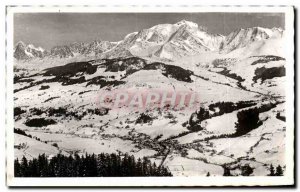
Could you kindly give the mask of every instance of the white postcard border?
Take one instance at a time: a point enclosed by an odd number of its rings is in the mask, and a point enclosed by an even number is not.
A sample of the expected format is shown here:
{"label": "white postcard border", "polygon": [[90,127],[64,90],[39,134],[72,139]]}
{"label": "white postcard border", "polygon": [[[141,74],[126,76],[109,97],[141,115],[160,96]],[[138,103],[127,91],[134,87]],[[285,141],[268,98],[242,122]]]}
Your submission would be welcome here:
{"label": "white postcard border", "polygon": [[[100,6],[23,6],[7,7],[7,15],[6,19],[7,25],[6,37],[7,45],[6,49],[7,53],[6,68],[6,123],[6,149],[7,165],[6,169],[7,173],[7,185],[10,186],[107,186],[111,187],[122,186],[202,186],[267,186],[290,185],[294,185],[294,131],[295,127],[294,120],[294,31],[294,16],[293,7],[276,6],[272,7],[262,6],[186,6],[175,7],[169,6],[107,6],[104,5]],[[286,167],[285,176],[279,177],[256,176],[252,177],[159,177],[89,177],[63,178],[59,177],[55,178],[16,178],[13,176],[14,170],[14,147],[13,149],[14,142],[13,129],[14,125],[13,110],[14,103],[13,98],[13,13],[21,13],[37,12],[104,12],[108,13],[115,12],[198,12],[248,12],[285,13],[285,24],[287,40],[285,48],[286,52],[286,76],[287,80],[286,85],[286,153]]]}

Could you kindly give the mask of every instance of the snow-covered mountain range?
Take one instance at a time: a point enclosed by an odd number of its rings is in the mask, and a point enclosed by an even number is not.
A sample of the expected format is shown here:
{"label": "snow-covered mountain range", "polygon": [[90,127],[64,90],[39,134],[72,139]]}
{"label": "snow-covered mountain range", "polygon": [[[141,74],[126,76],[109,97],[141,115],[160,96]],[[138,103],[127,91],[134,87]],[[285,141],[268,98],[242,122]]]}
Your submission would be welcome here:
{"label": "snow-covered mountain range", "polygon": [[41,48],[37,48],[32,45],[26,45],[22,42],[18,42],[15,47],[14,53],[14,57],[19,60],[26,60],[34,58],[54,57],[65,58],[75,57],[79,55],[84,55],[95,56],[98,58],[110,58],[135,56],[146,57],[155,57],[173,60],[177,58],[209,52],[228,53],[240,48],[246,47],[253,43],[273,39],[281,39],[284,33],[284,30],[277,28],[269,29],[260,27],[256,27],[244,29],[240,29],[233,32],[226,36],[218,34],[211,34],[195,23],[183,20],[174,24],[160,24],[153,27],[129,34],[122,40],[118,42],[112,42],[97,40],[90,43],[80,43],[76,42],[69,45],[57,46],[54,47],[50,50],[45,50]]}

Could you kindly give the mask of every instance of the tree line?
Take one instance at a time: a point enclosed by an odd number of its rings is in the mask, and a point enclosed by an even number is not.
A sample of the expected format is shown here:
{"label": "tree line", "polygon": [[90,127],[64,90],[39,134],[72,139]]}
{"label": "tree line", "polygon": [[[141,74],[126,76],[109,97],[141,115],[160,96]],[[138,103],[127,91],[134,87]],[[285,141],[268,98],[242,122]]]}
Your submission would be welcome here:
{"label": "tree line", "polygon": [[[269,172],[270,171],[268,175],[266,176],[283,176],[284,174],[283,168],[279,164],[276,168],[276,171],[273,165],[271,164],[269,168]],[[248,164],[245,165],[240,167],[241,169],[241,175],[244,176],[251,176],[251,175],[253,172],[254,168],[253,168]],[[235,175],[231,174],[230,169],[228,166],[223,166],[224,171],[223,176],[233,176]],[[209,175],[209,171],[208,174],[206,175]]]}
{"label": "tree line", "polygon": [[134,156],[126,154],[122,155],[113,153],[111,154],[106,154],[102,153],[98,155],[92,154],[91,155],[87,154],[84,156],[79,156],[78,154],[67,156],[60,154],[58,154],[50,159],[44,154],[40,155],[36,158],[29,160],[24,156],[21,160],[17,159],[14,162],[14,171],[15,177],[115,177],[138,176],[172,176],[168,169],[163,166],[158,166],[145,157],[141,159],[140,157],[136,160]]}
{"label": "tree line", "polygon": [[[189,119],[186,126],[189,131],[195,132],[203,130],[203,129],[200,124],[203,121],[210,118],[233,112],[233,111],[249,107],[256,105],[256,103],[252,101],[241,101],[236,103],[230,102],[219,102],[211,104],[208,106],[208,110],[202,107],[197,111],[193,113],[192,114]],[[213,112],[212,114],[209,112]]]}

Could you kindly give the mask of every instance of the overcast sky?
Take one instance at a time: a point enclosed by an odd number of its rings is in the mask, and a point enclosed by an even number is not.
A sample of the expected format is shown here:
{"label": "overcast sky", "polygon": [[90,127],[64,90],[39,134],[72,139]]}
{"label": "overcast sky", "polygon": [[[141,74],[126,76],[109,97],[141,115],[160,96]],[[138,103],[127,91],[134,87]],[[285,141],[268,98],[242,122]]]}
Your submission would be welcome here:
{"label": "overcast sky", "polygon": [[17,13],[14,17],[14,43],[21,41],[48,49],[56,45],[62,45],[77,41],[78,42],[89,42],[98,39],[113,41],[118,41],[124,38],[129,33],[163,23],[175,23],[183,19],[197,23],[200,26],[205,26],[209,32],[216,34],[217,33],[225,35],[237,29],[257,26],[270,28],[275,27],[280,27],[284,29],[284,14],[270,13],[183,13]]}

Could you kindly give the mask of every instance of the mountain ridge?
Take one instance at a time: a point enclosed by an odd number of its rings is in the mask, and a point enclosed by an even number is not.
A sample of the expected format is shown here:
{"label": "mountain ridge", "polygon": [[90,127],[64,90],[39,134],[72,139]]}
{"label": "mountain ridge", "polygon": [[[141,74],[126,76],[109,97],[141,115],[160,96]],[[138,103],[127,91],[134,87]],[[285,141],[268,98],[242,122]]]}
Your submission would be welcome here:
{"label": "mountain ridge", "polygon": [[50,50],[46,50],[40,47],[37,48],[31,44],[26,45],[25,43],[19,42],[15,45],[14,56],[17,60],[28,60],[36,58],[42,59],[46,57],[55,57],[64,58],[75,57],[78,55],[89,56],[93,56],[101,58],[129,57],[133,56],[150,57],[157,57],[171,60],[188,55],[195,55],[200,53],[211,52],[228,53],[237,49],[242,48],[254,42],[275,38],[280,38],[283,36],[284,30],[280,28],[272,28],[272,29],[260,27],[241,28],[230,33],[226,36],[219,34],[213,34],[208,32],[204,27],[190,21],[183,20],[173,24],[159,24],[147,29],[143,29],[137,32],[133,32],[126,35],[123,40],[116,42],[112,42],[100,40],[95,40],[89,43],[83,42],[74,42],[67,45],[60,45],[52,47]]}

